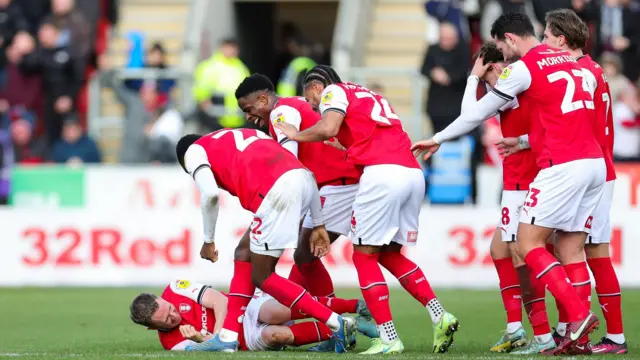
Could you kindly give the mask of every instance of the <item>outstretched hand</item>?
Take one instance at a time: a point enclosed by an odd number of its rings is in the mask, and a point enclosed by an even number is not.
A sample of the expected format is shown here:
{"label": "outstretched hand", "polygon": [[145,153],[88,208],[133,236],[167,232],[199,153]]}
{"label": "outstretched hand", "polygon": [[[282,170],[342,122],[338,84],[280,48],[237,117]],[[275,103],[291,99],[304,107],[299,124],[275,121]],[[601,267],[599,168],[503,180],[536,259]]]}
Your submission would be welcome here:
{"label": "outstretched hand", "polygon": [[411,146],[411,150],[416,158],[417,157],[424,152],[423,160],[427,160],[440,148],[440,144],[436,143],[432,138],[428,140],[422,140],[415,143]]}
{"label": "outstretched hand", "polygon": [[324,141],[324,144],[331,146],[339,150],[345,151],[347,150],[335,137],[331,139]]}
{"label": "outstretched hand", "polygon": [[284,135],[291,140],[297,135],[298,131],[295,126],[292,125],[288,123],[282,122],[278,122],[273,125],[276,129],[277,129],[283,132]]}

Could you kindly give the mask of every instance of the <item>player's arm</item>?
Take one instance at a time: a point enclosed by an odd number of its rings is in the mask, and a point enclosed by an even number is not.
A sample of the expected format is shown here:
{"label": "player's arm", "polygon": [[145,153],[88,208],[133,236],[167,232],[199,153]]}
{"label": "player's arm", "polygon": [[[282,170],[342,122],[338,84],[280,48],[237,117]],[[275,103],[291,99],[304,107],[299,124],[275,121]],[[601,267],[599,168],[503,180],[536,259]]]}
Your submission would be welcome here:
{"label": "player's arm", "polygon": [[471,131],[510,102],[513,101],[518,94],[528,89],[531,83],[531,76],[525,64],[521,61],[517,61],[505,69],[499,79],[495,87],[471,108],[462,114],[452,123],[442,131],[434,135],[433,139],[437,144],[457,138]]}
{"label": "player's arm", "polygon": [[214,243],[215,230],[219,209],[218,203],[219,197],[219,190],[204,148],[197,144],[192,144],[185,153],[185,166],[188,172],[194,179],[200,193],[200,203],[203,220],[204,238],[205,243]]}
{"label": "player's arm", "polygon": [[[320,111],[323,117],[315,125],[295,134],[288,134],[290,139],[300,142],[317,142],[331,139],[337,135],[344,119],[348,103],[344,90],[336,85],[330,85],[324,89],[321,96]],[[278,127],[280,130],[285,131],[284,127]]]}
{"label": "player's arm", "polygon": [[216,319],[220,321],[216,321],[213,332],[212,337],[219,332],[222,328],[223,324],[222,320],[226,317],[227,311],[227,297],[220,292],[212,288],[209,287],[205,289],[204,293],[201,297],[199,303],[205,307],[211,309],[214,313]]}
{"label": "player's arm", "polygon": [[298,145],[297,141],[289,139],[284,133],[283,131],[276,127],[277,124],[284,123],[292,125],[298,132],[300,129],[300,125],[302,120],[300,112],[296,109],[289,106],[283,105],[278,107],[271,112],[270,119],[274,127],[274,131],[277,138],[276,140],[287,150],[297,157],[298,155]]}
{"label": "player's arm", "polygon": [[190,299],[206,308],[213,310],[216,319],[220,319],[220,321],[216,321],[213,334],[190,334],[194,331],[185,327],[181,331],[186,338],[198,342],[209,340],[221,329],[223,323],[222,319],[226,316],[227,298],[223,294],[207,285],[192,281],[183,279],[172,281],[169,286],[172,291],[177,294]]}

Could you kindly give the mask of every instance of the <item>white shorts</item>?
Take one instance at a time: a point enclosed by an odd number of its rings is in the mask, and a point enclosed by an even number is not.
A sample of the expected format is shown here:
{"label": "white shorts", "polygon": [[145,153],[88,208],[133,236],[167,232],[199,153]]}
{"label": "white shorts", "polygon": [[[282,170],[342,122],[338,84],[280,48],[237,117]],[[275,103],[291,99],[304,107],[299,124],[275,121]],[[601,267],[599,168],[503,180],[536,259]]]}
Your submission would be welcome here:
{"label": "white shorts", "polygon": [[530,185],[529,191],[520,215],[520,222],[526,223],[569,232],[589,232],[591,225],[592,215],[602,196],[606,175],[606,169],[604,159],[583,159],[569,162],[542,169]]}
{"label": "white shorts", "polygon": [[386,164],[365,167],[353,205],[353,211],[350,237],[354,244],[378,246],[389,245],[392,241],[403,245],[415,245],[418,237],[419,214],[425,194],[425,182],[422,170],[395,165]]}
{"label": "white shorts", "polygon": [[611,239],[611,233],[610,212],[612,204],[615,180],[612,180],[605,183],[603,194],[593,214],[592,226],[590,234],[587,238],[586,243],[589,244],[609,244]]}
{"label": "white shorts", "polygon": [[[352,208],[358,189],[358,184],[353,185],[335,186],[324,186],[319,191],[322,204],[322,214],[327,231],[343,235],[348,235],[351,227],[351,220]],[[313,229],[312,220],[308,212],[303,223],[303,228]]]}
{"label": "white shorts", "polygon": [[274,350],[266,345],[262,337],[262,330],[269,325],[259,321],[259,313],[262,306],[266,301],[273,299],[274,298],[263,292],[261,296],[254,296],[249,303],[245,312],[243,320],[243,328],[244,336],[247,348],[251,351],[259,351]]}
{"label": "white shorts", "polygon": [[520,213],[527,195],[528,191],[517,191],[503,190],[502,195],[500,220],[498,226],[501,230],[502,242],[512,242],[516,241],[516,235],[517,235]]}
{"label": "white shorts", "polygon": [[312,197],[317,193],[317,186],[311,172],[305,169],[296,169],[287,172],[280,177],[266,195],[254,216],[250,229],[250,248],[253,253],[276,257],[280,257],[285,249],[293,249],[297,248],[300,221],[309,209]]}

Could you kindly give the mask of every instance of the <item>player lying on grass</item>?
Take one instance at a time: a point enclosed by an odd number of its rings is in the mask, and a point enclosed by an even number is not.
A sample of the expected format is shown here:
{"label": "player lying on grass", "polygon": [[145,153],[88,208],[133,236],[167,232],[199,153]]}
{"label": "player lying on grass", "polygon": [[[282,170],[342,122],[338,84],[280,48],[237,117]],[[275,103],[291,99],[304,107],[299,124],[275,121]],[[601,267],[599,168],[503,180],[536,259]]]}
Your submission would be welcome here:
{"label": "player lying on grass", "polygon": [[[150,329],[157,330],[160,342],[165,350],[195,350],[192,346],[212,338],[222,329],[222,322],[215,319],[224,319],[226,314],[227,300],[226,295],[208,286],[187,280],[177,280],[171,282],[165,289],[160,297],[144,292],[135,298],[130,307],[130,317],[134,323],[145,326]],[[242,326],[239,338],[240,350],[256,351],[277,350],[289,346],[300,346],[332,339],[332,332],[326,325],[319,322],[303,322],[297,323],[293,321],[306,317],[277,302],[273,297],[259,292],[250,301],[242,321]],[[378,337],[375,326],[366,320],[370,314],[362,302],[356,299],[318,298],[318,300],[337,313],[360,313],[355,322],[357,326],[349,330],[350,342],[355,346],[355,330],[372,338]]]}

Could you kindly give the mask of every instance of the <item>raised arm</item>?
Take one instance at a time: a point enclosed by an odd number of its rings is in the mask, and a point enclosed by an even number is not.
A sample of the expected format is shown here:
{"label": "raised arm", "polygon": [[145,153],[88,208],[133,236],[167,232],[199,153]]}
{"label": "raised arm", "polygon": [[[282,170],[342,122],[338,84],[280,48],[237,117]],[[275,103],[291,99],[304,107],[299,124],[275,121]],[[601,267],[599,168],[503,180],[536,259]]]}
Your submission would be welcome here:
{"label": "raised arm", "polygon": [[185,153],[185,166],[190,175],[194,178],[200,194],[201,211],[203,219],[204,239],[204,243],[213,243],[215,236],[215,230],[219,209],[218,204],[219,194],[219,190],[204,148],[196,144],[192,144]]}

